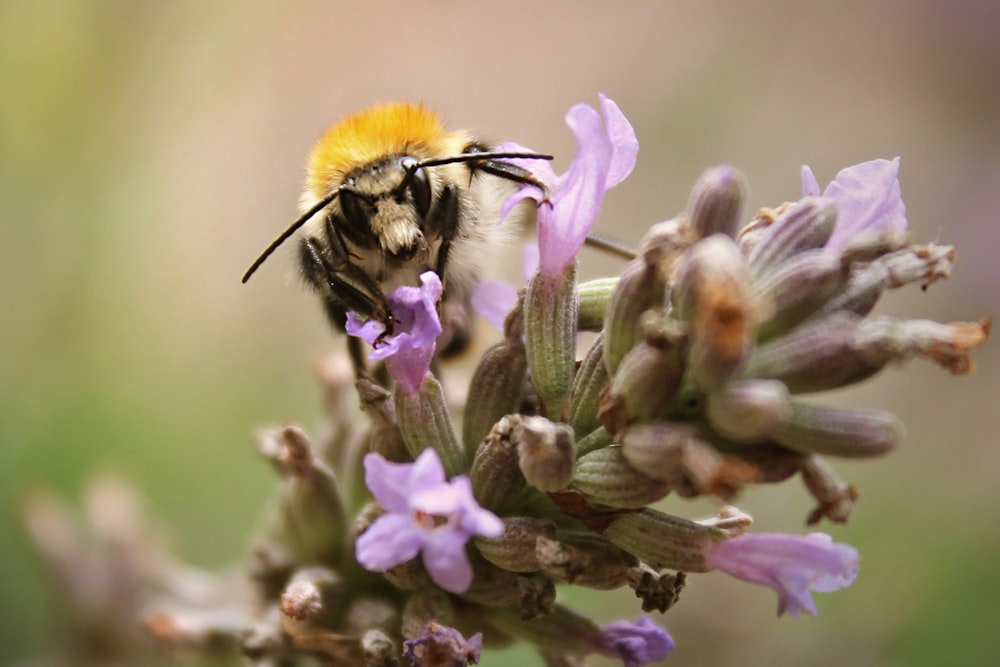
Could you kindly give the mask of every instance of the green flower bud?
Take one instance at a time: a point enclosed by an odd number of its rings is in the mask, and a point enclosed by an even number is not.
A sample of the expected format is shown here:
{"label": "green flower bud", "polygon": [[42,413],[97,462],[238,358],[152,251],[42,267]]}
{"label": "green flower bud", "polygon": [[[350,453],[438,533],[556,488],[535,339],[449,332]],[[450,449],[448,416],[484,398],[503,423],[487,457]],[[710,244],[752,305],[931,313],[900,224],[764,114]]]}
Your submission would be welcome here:
{"label": "green flower bud", "polygon": [[505,415],[516,413],[523,396],[527,369],[527,359],[523,343],[519,338],[507,338],[486,349],[471,379],[463,420],[462,439],[466,449],[472,454],[496,422]]}
{"label": "green flower bud", "polygon": [[536,550],[538,539],[544,537],[553,538],[557,529],[551,521],[527,517],[509,517],[504,519],[504,533],[496,538],[475,537],[473,541],[482,556],[488,561],[506,570],[514,572],[535,572],[542,569]]}
{"label": "green flower bud", "polygon": [[597,335],[577,371],[572,389],[568,420],[578,440],[601,425],[598,415],[601,394],[608,383],[609,378],[603,356],[604,350],[604,332]]}
{"label": "green flower bud", "polygon": [[623,359],[600,401],[599,417],[607,430],[614,435],[622,433],[629,424],[649,421],[663,414],[675,398],[684,376],[681,341],[683,337],[676,326],[671,326],[672,321],[647,313],[644,318],[646,335],[645,340],[637,344]]}
{"label": "green flower bud", "polygon": [[574,264],[565,275],[552,275],[539,271],[532,278],[526,291],[524,305],[524,324],[526,339],[526,349],[532,381],[548,414],[558,415],[569,393],[573,378],[575,363],[574,357],[578,307],[576,288],[576,270]]}
{"label": "green flower bud", "polygon": [[578,291],[578,317],[577,330],[582,331],[600,331],[603,326],[611,297],[619,281],[618,277],[596,279],[579,284]]}
{"label": "green flower bud", "polygon": [[619,447],[607,447],[592,452],[580,458],[577,462],[572,487],[580,492],[591,502],[611,507],[638,508],[657,501],[669,494],[671,488],[666,482],[649,477],[631,466]]}
{"label": "green flower bud", "polygon": [[481,506],[495,512],[499,511],[516,499],[525,486],[526,482],[518,461],[517,444],[512,441],[511,434],[521,418],[518,414],[499,419],[477,450],[470,471],[470,477],[475,498]]}

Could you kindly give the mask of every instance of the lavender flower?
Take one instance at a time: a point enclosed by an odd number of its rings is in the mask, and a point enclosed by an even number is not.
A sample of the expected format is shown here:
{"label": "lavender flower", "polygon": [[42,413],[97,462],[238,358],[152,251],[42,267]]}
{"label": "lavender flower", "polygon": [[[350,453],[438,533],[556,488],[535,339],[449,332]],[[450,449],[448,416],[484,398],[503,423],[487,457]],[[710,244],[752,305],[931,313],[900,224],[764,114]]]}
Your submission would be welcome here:
{"label": "lavender flower", "polygon": [[813,533],[806,536],[798,536],[774,533],[758,533],[745,535],[712,543],[705,553],[705,559],[708,566],[722,571],[736,578],[772,587],[779,595],[778,615],[788,612],[795,617],[803,610],[814,616],[818,612],[809,591],[830,592],[850,585],[857,575],[859,555],[856,549],[844,543],[834,543],[829,535],[822,533]]}
{"label": "lavender flower", "polygon": [[[581,103],[571,108],[564,119],[577,139],[577,152],[568,170],[557,176],[548,163],[525,164],[550,192],[544,192],[536,186],[525,186],[505,201],[501,213],[502,220],[513,206],[524,199],[533,199],[539,204],[538,219],[538,236],[541,270],[552,275],[562,273],[572,264],[596,220],[606,191],[624,180],[631,172],[635,164],[638,145],[633,128],[613,101],[601,94],[600,99],[604,119],[590,106]],[[524,150],[516,144],[503,144],[499,150]]]}
{"label": "lavender flower", "polygon": [[420,275],[421,287],[401,286],[386,297],[396,323],[393,334],[381,339],[386,330],[384,323],[372,319],[360,324],[353,312],[348,313],[346,330],[349,335],[359,337],[374,346],[369,358],[373,360],[384,360],[391,375],[407,393],[412,394],[418,392],[434,355],[436,339],[442,330],[437,310],[437,304],[442,292],[442,284],[436,273],[428,271]]}
{"label": "lavender flower", "polygon": [[461,475],[448,482],[439,457],[433,449],[425,449],[413,464],[392,464],[378,454],[367,454],[364,459],[366,485],[387,513],[378,518],[357,540],[356,555],[358,562],[369,571],[382,572],[397,566],[422,553],[424,564],[431,577],[441,588],[454,593],[466,592],[472,580],[472,569],[465,551],[465,544],[473,536],[496,537],[503,533],[503,522],[492,513],[483,509],[475,502],[469,478]]}
{"label": "lavender flower", "polygon": [[626,667],[639,667],[664,659],[674,648],[676,644],[668,632],[646,617],[639,617],[635,623],[619,621],[608,624],[594,641],[596,650],[603,655],[620,659]]}
{"label": "lavender flower", "polygon": [[[900,160],[897,156],[894,160],[877,159],[842,169],[824,191],[823,196],[833,199],[836,203],[838,212],[838,222],[826,246],[830,249],[840,249],[846,246],[851,239],[861,233],[905,232],[907,224],[898,176]],[[804,196],[818,196],[820,192],[817,180],[808,166],[803,166],[801,175]]]}
{"label": "lavender flower", "polygon": [[463,667],[469,664],[477,664],[480,658],[482,645],[482,633],[477,633],[466,640],[464,636],[455,629],[436,622],[430,622],[421,631],[418,637],[405,642],[404,657],[409,658],[415,667]]}

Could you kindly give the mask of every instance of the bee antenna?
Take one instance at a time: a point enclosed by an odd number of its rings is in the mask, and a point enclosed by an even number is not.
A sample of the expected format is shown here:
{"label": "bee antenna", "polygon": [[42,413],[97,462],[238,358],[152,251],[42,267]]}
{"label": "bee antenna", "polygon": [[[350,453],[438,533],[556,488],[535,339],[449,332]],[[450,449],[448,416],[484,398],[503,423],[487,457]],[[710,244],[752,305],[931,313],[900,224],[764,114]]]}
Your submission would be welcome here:
{"label": "bee antenna", "polygon": [[419,168],[444,165],[454,163],[501,159],[512,159],[516,158],[525,159],[553,160],[554,156],[530,152],[493,152],[484,151],[480,152],[471,152],[443,158],[434,158],[421,161],[413,166],[413,170]]}
{"label": "bee antenna", "polygon": [[247,270],[242,278],[241,283],[245,284],[256,271],[273,252],[318,212],[329,204],[339,195],[341,188],[338,187],[311,207],[278,236],[256,259]]}

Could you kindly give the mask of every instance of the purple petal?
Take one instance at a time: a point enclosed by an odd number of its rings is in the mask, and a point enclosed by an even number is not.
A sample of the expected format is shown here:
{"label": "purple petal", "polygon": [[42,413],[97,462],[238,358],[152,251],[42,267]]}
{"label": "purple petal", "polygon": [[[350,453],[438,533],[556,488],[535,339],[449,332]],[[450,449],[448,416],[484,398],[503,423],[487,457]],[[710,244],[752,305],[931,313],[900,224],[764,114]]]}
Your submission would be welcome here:
{"label": "purple petal", "polygon": [[442,588],[450,592],[458,594],[466,592],[472,583],[473,571],[465,551],[465,544],[468,540],[468,536],[446,531],[437,531],[430,539],[425,542],[423,550],[423,561],[426,569],[435,583]]}
{"label": "purple petal", "polygon": [[356,541],[355,554],[358,563],[368,571],[382,572],[408,561],[417,556],[423,544],[422,535],[406,514],[389,513],[378,518]]}
{"label": "purple petal", "polygon": [[613,153],[605,185],[605,189],[610,189],[624,180],[632,171],[635,165],[638,149],[638,141],[634,130],[632,126],[614,101],[601,94],[599,96],[606,127],[606,132],[613,146]]}
{"label": "purple petal", "polygon": [[409,512],[411,495],[423,489],[445,484],[445,473],[437,453],[429,448],[423,451],[414,463],[394,463],[387,461],[381,454],[369,453],[364,457],[365,479],[366,485],[381,506],[391,512]]}
{"label": "purple petal", "polygon": [[372,345],[385,330],[385,324],[374,320],[369,320],[363,323],[359,323],[354,312],[348,312],[345,327],[347,334],[353,336],[361,338]]}
{"label": "purple petal", "polygon": [[498,330],[503,331],[506,316],[517,303],[518,289],[510,284],[498,281],[483,281],[475,287],[470,299],[472,307]]}
{"label": "purple petal", "polygon": [[801,177],[803,197],[818,197],[821,191],[817,180],[810,167],[803,165],[801,169]]}
{"label": "purple petal", "polygon": [[506,198],[502,204],[499,213],[497,224],[499,225],[508,216],[510,212],[517,204],[526,199],[532,199],[539,204],[543,202],[545,195],[539,187],[531,185],[523,185],[520,189]]}
{"label": "purple petal", "polygon": [[826,247],[836,250],[845,247],[854,236],[864,233],[880,233],[904,232],[907,226],[905,206],[902,200],[898,174],[900,161],[898,157],[893,160],[880,159],[862,163],[843,169],[824,191],[824,196],[835,199],[838,209],[838,223]]}
{"label": "purple petal", "polygon": [[466,476],[460,476],[451,480],[452,488],[456,490],[460,505],[460,514],[459,518],[461,529],[468,534],[486,537],[499,537],[504,531],[504,525],[502,520],[490,511],[479,506],[475,499],[470,479]]}
{"label": "purple petal", "polygon": [[638,667],[662,660],[674,649],[675,644],[668,632],[646,617],[639,617],[636,622],[618,621],[605,626],[595,642],[596,650],[606,656],[619,658],[628,667]]}
{"label": "purple petal", "polygon": [[566,122],[577,139],[577,151],[569,169],[560,180],[556,192],[552,198],[553,215],[546,215],[544,206],[539,209],[538,236],[541,270],[551,274],[560,273],[573,261],[596,220],[604,196],[613,147],[597,111],[587,105],[579,104],[570,109],[566,116]]}
{"label": "purple petal", "polygon": [[789,613],[796,617],[801,610],[816,615],[816,608],[809,591],[827,592],[847,586],[856,578],[859,556],[857,550],[846,544],[832,542],[831,536],[821,533],[799,536],[771,533],[745,535],[714,543],[706,551],[706,562],[711,567],[748,582],[769,586],[777,592],[779,597],[778,614]]}

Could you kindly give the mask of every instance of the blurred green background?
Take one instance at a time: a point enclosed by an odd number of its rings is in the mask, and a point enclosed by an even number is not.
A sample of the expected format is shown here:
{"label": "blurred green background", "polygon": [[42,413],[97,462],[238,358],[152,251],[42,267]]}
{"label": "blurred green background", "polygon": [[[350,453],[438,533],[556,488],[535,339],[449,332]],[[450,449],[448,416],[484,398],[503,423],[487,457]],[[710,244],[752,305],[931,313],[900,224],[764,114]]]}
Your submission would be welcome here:
{"label": "blurred green background", "polygon": [[[258,425],[294,421],[315,428],[322,410],[311,361],[336,345],[313,298],[297,285],[288,251],[270,261],[247,287],[238,280],[250,260],[295,216],[305,154],[325,127],[342,114],[384,99],[420,99],[441,110],[450,123],[554,153],[562,170],[574,148],[562,118],[569,105],[608,93],[635,124],[641,147],[635,175],[609,195],[599,228],[634,242],[648,224],[677,213],[702,168],[725,161],[744,169],[752,186],[751,208],[798,197],[800,164],[808,163],[824,184],[843,166],[877,157],[902,156],[902,188],[914,238],[958,245],[955,277],[923,294],[916,288],[889,295],[881,311],[942,320],[978,319],[1000,311],[1000,2],[988,1],[569,2],[456,3],[64,0],[7,0],[0,5],[0,526],[0,663],[17,662],[60,642],[48,620],[55,598],[14,517],[27,492],[42,485],[73,499],[93,472],[118,471],[142,489],[154,513],[170,524],[175,550],[192,563],[212,568],[244,557],[249,534],[274,486],[273,475],[254,453],[251,431]],[[827,530],[862,550],[862,572],[854,587],[819,599],[820,617],[776,620],[774,593],[712,575],[694,578],[679,606],[662,619],[679,643],[670,665],[996,665],[995,623],[1000,619],[1000,504],[996,490],[1000,456],[990,419],[997,417],[1000,359],[995,342],[976,354],[977,373],[958,379],[920,360],[834,398],[838,403],[893,409],[909,427],[904,447],[882,460],[834,465],[864,492],[852,525]],[[753,489],[741,501],[762,530],[801,531],[810,503],[797,480],[780,487]],[[602,622],[639,613],[628,593],[578,597]],[[697,518],[712,512],[710,505],[669,502],[669,509]],[[614,261],[588,255],[584,273],[613,271]],[[497,666],[522,654],[500,654],[483,661]]]}

